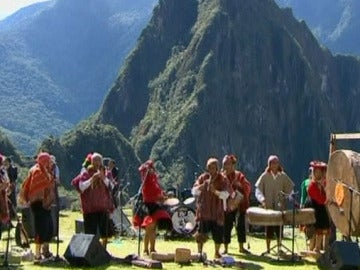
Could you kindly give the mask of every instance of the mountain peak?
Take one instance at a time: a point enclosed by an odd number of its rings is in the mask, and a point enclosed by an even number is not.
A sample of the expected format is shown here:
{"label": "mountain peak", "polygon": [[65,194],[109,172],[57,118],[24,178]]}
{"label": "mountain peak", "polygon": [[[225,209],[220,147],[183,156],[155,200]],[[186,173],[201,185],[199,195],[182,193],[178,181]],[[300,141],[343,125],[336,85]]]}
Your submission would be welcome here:
{"label": "mountain peak", "polygon": [[[359,109],[342,106],[334,101],[345,99],[340,92],[347,92],[354,98],[358,97],[360,86],[359,62],[355,58],[334,57],[325,49],[321,47],[305,23],[296,21],[289,10],[281,10],[273,0],[189,0],[183,1],[167,0],[160,1],[147,28],[143,31],[136,48],[128,58],[121,73],[106,99],[100,111],[98,120],[115,126],[131,139],[140,158],[146,159],[150,156],[157,161],[157,165],[165,175],[165,181],[170,181],[175,175],[185,182],[192,181],[191,177],[197,168],[184,157],[188,155],[200,163],[213,155],[220,157],[230,152],[239,155],[240,166],[253,178],[265,168],[267,156],[272,153],[279,154],[292,175],[297,179],[301,177],[310,160],[314,158],[326,159],[328,135],[332,129],[347,130],[360,124],[352,116],[351,125],[341,117],[339,111],[346,115],[352,115]],[[351,83],[345,83],[346,78],[350,79]]]}

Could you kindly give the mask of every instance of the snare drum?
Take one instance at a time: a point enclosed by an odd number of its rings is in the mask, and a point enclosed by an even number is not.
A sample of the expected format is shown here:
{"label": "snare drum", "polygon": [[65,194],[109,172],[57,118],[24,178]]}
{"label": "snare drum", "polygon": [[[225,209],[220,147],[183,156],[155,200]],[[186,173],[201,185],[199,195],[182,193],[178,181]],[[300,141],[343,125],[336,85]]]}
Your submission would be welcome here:
{"label": "snare drum", "polygon": [[182,206],[172,209],[170,215],[172,220],[173,228],[177,233],[182,234],[190,234],[194,232],[196,228],[195,214],[194,210],[188,207],[185,206]]}
{"label": "snare drum", "polygon": [[278,226],[283,225],[283,216],[281,211],[277,211],[269,209],[266,209],[258,207],[251,207],[247,209],[247,213],[246,213],[249,223],[253,225],[266,226]]}
{"label": "snare drum", "polygon": [[188,206],[192,205],[195,201],[195,198],[194,197],[190,197],[188,198],[183,201],[184,205]]}
{"label": "snare drum", "polygon": [[162,203],[166,206],[177,206],[180,202],[178,198],[169,198],[167,199]]}
{"label": "snare drum", "polygon": [[[313,208],[304,208],[302,209],[296,209],[295,212],[295,216],[294,225],[303,225],[314,224],[316,221],[315,216],[315,212]],[[283,218],[284,225],[292,225],[293,223],[293,210],[286,210],[288,211],[284,211]]]}

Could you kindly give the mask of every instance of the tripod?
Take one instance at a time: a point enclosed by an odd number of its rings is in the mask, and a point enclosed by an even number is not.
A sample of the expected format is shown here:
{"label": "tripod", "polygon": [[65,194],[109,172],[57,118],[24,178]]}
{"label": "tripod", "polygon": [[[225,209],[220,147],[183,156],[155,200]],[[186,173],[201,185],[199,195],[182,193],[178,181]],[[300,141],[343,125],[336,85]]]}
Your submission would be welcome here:
{"label": "tripod", "polygon": [[1,267],[5,267],[9,269],[10,267],[8,259],[9,259],[9,254],[10,238],[10,234],[12,226],[11,219],[12,214],[17,217],[17,213],[15,208],[11,200],[7,199],[7,201],[9,208],[9,220],[7,224],[7,233],[6,246],[3,263]]}
{"label": "tripod", "polygon": [[131,183],[127,182],[125,186],[122,187],[120,184],[119,189],[119,194],[118,196],[119,200],[120,218],[120,233],[119,231],[120,236],[124,236],[125,234],[124,226],[123,207],[122,200],[123,202],[123,193],[129,185]]}

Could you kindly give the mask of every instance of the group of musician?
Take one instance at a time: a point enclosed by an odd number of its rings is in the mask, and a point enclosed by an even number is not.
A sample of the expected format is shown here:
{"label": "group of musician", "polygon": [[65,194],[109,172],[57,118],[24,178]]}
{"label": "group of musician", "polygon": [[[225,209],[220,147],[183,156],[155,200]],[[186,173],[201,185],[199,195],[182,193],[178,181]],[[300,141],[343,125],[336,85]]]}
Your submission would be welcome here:
{"label": "group of musician", "polygon": [[[246,242],[246,212],[250,204],[251,185],[243,173],[236,169],[237,158],[230,154],[224,157],[221,165],[217,158],[208,158],[206,165],[206,171],[197,178],[191,190],[196,199],[196,212],[197,230],[194,236],[200,254],[202,251],[210,233],[214,243],[215,251],[214,258],[221,258],[221,245],[225,245],[222,253],[228,253],[228,249],[231,239],[231,232],[235,223],[240,253],[250,253],[244,246]],[[327,249],[329,244],[330,220],[326,208],[327,199],[325,189],[326,181],[325,177],[327,165],[320,161],[311,161],[311,173],[305,189],[306,197],[303,207],[310,207],[314,209],[316,220],[315,224],[306,225],[304,229],[309,240],[309,250],[317,252]],[[261,206],[266,209],[285,211],[289,197],[294,191],[294,183],[285,172],[277,156],[272,155],[268,158],[266,168],[255,183],[255,196]],[[152,188],[142,188],[142,194],[145,198],[149,197],[152,199],[145,199],[145,205],[148,209],[148,215],[140,222],[138,215],[134,219],[134,224],[145,227],[146,232],[144,253],[155,252],[155,230],[159,222],[170,221],[170,217],[160,204],[166,199],[166,194],[160,187],[152,160],[148,161],[139,167],[144,185]],[[266,253],[270,253],[270,244],[275,235],[279,244],[283,230],[282,226],[265,226],[266,240]],[[148,246],[147,234],[150,238],[150,250]],[[148,174],[152,175],[153,179],[149,181]],[[237,204],[236,198],[240,198]]]}
{"label": "group of musician", "polygon": [[[246,242],[246,212],[250,205],[251,183],[246,179],[245,175],[236,168],[237,158],[231,154],[223,156],[221,164],[217,158],[211,157],[206,161],[206,171],[197,178],[191,191],[196,200],[196,215],[197,229],[194,235],[199,253],[203,253],[204,245],[210,233],[215,247],[214,258],[220,258],[222,253],[227,253],[231,239],[231,232],[235,224],[237,234],[238,248],[239,252],[246,254],[250,252],[243,246]],[[98,153],[91,153],[86,157],[81,171],[71,182],[79,193],[84,223],[84,231],[88,234],[100,234],[102,244],[106,249],[107,241],[111,234],[109,216],[115,207],[110,190],[117,184],[110,170],[105,168],[102,155]],[[36,164],[30,169],[27,177],[23,183],[17,200],[23,205],[28,205],[33,210],[35,225],[35,259],[52,256],[48,244],[52,237],[53,227],[50,208],[55,199],[54,194],[54,189],[56,174],[54,170],[55,158],[45,152],[40,152],[36,159]],[[141,179],[141,211],[135,211],[133,218],[133,225],[145,229],[143,254],[149,254],[156,251],[156,241],[157,229],[171,229],[172,225],[171,217],[162,204],[167,197],[166,193],[161,187],[153,160],[148,160],[138,168]],[[315,211],[316,223],[305,227],[304,231],[309,239],[309,250],[318,251],[327,249],[329,243],[330,221],[326,208],[327,201],[325,189],[326,162],[314,161],[310,163],[310,175],[308,180],[303,182],[302,191],[301,207],[312,207]],[[284,211],[286,207],[286,198],[280,194],[291,194],[294,189],[294,183],[285,172],[277,156],[272,155],[268,158],[266,168],[255,183],[255,196],[262,208]],[[270,253],[270,242],[276,234],[278,242],[283,229],[278,226],[266,226],[266,250]],[[0,192],[6,189],[5,173],[1,173]],[[220,251],[222,244],[224,249]]]}

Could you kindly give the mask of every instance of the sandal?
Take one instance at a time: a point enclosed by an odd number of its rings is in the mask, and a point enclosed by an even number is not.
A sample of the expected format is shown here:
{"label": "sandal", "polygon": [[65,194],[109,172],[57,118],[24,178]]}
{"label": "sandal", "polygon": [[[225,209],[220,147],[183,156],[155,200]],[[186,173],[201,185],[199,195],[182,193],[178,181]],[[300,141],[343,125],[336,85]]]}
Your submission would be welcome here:
{"label": "sandal", "polygon": [[41,254],[40,256],[34,256],[34,258],[33,262],[35,265],[40,264],[40,263],[42,260]]}
{"label": "sandal", "polygon": [[53,256],[53,254],[49,251],[45,251],[47,252],[43,252],[43,254],[42,254],[46,260],[47,259],[54,257]]}
{"label": "sandal", "polygon": [[250,254],[252,253],[248,250],[244,248],[242,249],[241,250],[240,248],[239,253],[244,254]]}

